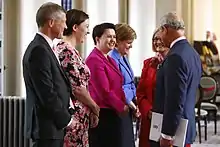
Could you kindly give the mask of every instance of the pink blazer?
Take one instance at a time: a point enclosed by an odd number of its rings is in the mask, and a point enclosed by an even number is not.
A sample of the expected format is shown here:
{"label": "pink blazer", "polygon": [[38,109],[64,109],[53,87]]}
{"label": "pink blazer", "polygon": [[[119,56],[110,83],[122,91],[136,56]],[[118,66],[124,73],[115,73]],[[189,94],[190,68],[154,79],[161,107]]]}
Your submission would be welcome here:
{"label": "pink blazer", "polygon": [[93,50],[87,58],[86,63],[89,68],[91,73],[91,77],[90,79],[88,88],[91,96],[94,100],[99,106],[101,108],[110,108],[118,112],[122,112],[125,105],[125,96],[122,87],[123,78],[115,62],[112,58],[108,56],[108,60],[97,48],[94,48]]}

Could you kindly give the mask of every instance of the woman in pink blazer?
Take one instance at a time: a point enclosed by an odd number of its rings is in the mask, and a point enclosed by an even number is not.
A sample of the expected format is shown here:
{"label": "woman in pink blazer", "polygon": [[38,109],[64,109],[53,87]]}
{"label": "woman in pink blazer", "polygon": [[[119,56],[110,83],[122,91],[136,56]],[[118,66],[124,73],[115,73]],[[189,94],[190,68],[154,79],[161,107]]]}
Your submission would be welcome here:
{"label": "woman in pink blazer", "polygon": [[125,96],[123,91],[122,86],[123,79],[121,73],[116,64],[114,60],[106,54],[111,50],[114,49],[116,41],[115,27],[114,24],[108,23],[103,23],[94,27],[92,36],[96,47],[95,47],[86,60],[86,63],[89,68],[91,73],[91,77],[89,83],[89,91],[92,97],[99,106],[100,108],[99,119],[99,123],[96,128],[90,129],[89,134],[89,147],[121,147],[121,143],[120,120],[120,114],[128,112],[128,108],[125,103]]}

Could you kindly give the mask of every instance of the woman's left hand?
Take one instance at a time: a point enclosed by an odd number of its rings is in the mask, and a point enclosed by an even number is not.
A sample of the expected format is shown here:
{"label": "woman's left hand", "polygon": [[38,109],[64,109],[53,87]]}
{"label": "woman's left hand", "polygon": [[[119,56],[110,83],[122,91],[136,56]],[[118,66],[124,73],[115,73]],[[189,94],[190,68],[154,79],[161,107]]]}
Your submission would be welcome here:
{"label": "woman's left hand", "polygon": [[91,128],[95,128],[98,124],[99,120],[98,116],[92,113],[90,115],[90,126]]}

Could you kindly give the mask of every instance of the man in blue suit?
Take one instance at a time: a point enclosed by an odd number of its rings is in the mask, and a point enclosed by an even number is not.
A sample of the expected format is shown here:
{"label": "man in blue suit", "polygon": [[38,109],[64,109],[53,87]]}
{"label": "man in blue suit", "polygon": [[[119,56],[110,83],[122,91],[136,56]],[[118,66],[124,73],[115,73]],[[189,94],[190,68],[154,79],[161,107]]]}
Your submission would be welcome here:
{"label": "man in blue suit", "polygon": [[153,112],[155,112],[163,114],[163,118],[162,129],[161,137],[159,142],[151,142],[151,146],[170,147],[173,143],[173,139],[175,138],[175,134],[180,122],[180,118],[188,119],[188,125],[185,143],[186,147],[190,147],[190,145],[194,142],[196,135],[195,113],[194,110],[195,105],[196,91],[199,85],[202,72],[201,68],[201,64],[200,57],[194,49],[189,43],[186,39],[184,35],[184,24],[183,20],[174,13],[168,13],[161,19],[160,26],[160,31],[158,32],[165,46],[170,48],[169,52],[163,63],[158,67],[157,75],[156,90],[155,98],[153,108]]}

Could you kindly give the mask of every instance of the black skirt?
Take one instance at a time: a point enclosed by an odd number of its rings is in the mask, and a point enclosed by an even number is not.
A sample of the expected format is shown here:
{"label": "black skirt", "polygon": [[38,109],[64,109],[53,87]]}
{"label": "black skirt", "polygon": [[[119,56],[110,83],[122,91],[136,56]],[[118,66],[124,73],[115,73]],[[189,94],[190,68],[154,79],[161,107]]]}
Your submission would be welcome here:
{"label": "black skirt", "polygon": [[122,141],[121,134],[121,119],[118,115],[114,110],[110,109],[101,108],[100,111],[99,119],[99,123],[97,127],[89,130],[89,146],[92,147],[122,147],[121,144],[122,146],[121,139]]}
{"label": "black skirt", "polygon": [[121,147],[135,147],[134,133],[133,126],[132,115],[132,111],[130,108],[130,111],[126,114],[125,114],[122,116],[120,118],[121,128],[120,126],[121,132]]}

